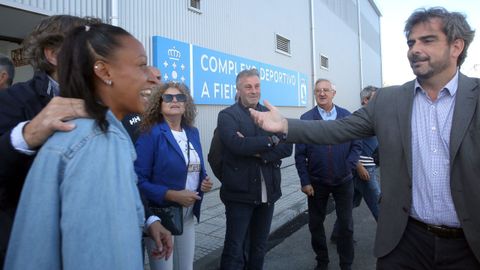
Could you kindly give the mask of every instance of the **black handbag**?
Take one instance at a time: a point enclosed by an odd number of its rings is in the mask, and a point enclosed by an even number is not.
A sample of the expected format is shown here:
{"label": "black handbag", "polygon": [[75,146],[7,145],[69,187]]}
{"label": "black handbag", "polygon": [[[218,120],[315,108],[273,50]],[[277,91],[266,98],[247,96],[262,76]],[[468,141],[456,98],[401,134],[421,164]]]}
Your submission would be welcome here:
{"label": "black handbag", "polygon": [[170,231],[172,235],[181,235],[183,232],[183,206],[176,204],[170,204],[172,205],[161,207],[149,207],[150,211],[161,219],[161,223],[166,229]]}
{"label": "black handbag", "polygon": [[[167,206],[157,207],[149,207],[150,211],[161,219],[161,223],[166,229],[170,231],[172,235],[183,235],[183,207],[179,204],[171,202]],[[187,172],[190,164],[190,143],[187,137],[187,160],[188,158],[186,169],[187,167]]]}

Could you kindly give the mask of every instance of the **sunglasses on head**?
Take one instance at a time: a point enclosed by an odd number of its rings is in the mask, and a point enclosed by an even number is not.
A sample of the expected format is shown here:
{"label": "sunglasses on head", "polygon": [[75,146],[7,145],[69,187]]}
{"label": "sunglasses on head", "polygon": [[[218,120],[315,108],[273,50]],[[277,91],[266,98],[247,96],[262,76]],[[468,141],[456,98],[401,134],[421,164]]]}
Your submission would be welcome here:
{"label": "sunglasses on head", "polygon": [[186,102],[187,98],[185,94],[163,94],[162,97],[163,101],[167,103],[171,103],[173,100],[175,98],[177,102]]}

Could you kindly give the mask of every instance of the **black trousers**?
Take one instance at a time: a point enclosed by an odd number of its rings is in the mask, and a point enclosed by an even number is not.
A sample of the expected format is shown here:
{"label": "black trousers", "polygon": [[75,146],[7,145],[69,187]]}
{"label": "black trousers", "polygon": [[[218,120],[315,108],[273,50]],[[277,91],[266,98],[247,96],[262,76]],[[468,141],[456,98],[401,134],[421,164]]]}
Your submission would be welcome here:
{"label": "black trousers", "polygon": [[13,224],[13,220],[15,212],[16,211],[13,208],[9,209],[0,209],[0,269],[3,269],[3,266],[6,255],[9,239],[9,238]]}
{"label": "black trousers", "polygon": [[409,220],[407,227],[399,243],[392,252],[385,256],[377,259],[377,270],[402,270],[406,269],[417,270],[480,270],[480,262],[476,259],[465,238],[442,238],[437,236]]}
{"label": "black trousers", "polygon": [[312,183],[314,190],[314,197],[308,197],[309,229],[311,233],[311,241],[312,247],[316,254],[316,258],[319,268],[325,268],[329,262],[328,250],[326,242],[324,224],[329,196],[332,193],[335,203],[338,224],[337,245],[337,251],[339,255],[340,269],[350,269],[352,263],[354,258],[353,233],[353,220],[352,215],[354,186],[352,181],[350,180],[338,186],[328,186],[316,183]]}
{"label": "black trousers", "polygon": [[262,203],[258,205],[234,202],[225,202],[226,224],[226,232],[224,246],[221,257],[220,270],[239,270],[243,269],[254,270],[259,270],[263,269],[264,259],[267,249],[267,240],[269,235],[274,209],[274,204]]}

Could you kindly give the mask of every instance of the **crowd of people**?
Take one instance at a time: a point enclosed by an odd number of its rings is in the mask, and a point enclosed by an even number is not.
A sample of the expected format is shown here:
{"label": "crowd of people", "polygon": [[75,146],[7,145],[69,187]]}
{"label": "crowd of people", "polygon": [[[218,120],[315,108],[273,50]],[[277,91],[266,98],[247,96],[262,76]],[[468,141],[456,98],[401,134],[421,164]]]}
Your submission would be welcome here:
{"label": "crowd of people", "polygon": [[[123,28],[103,23],[99,19],[56,14],[41,21],[23,42],[24,50],[36,73],[31,80],[13,84],[14,67],[7,57],[0,55],[0,90],[0,125],[0,265],[7,269],[142,269],[145,248],[152,270],[193,270],[195,247],[195,221],[199,222],[204,193],[212,189],[213,183],[207,173],[199,131],[195,126],[197,110],[189,89],[184,83],[162,81],[160,70],[149,65],[144,46]],[[283,158],[294,155],[302,192],[307,196],[311,245],[316,255],[317,269],[328,269],[329,259],[324,224],[329,196],[334,197],[337,220],[329,240],[336,242],[340,269],[351,269],[354,258],[354,237],[352,211],[364,199],[378,225],[374,253],[377,258],[377,269],[480,269],[480,215],[475,213],[480,204],[479,164],[480,80],[463,75],[459,70],[475,34],[463,15],[440,8],[418,9],[408,19],[405,27],[409,60],[416,79],[403,85],[380,89],[368,85],[360,93],[362,108],[352,113],[333,102],[337,89],[329,79],[319,78],[314,84],[315,106],[297,119],[285,119],[271,103],[260,104],[261,80],[257,69],[242,70],[236,77],[237,102],[218,113],[215,148],[215,173],[221,182],[220,197],[225,206],[226,226],[225,241],[220,261],[221,270],[262,269],[276,200],[281,197],[281,166]],[[161,215],[172,208],[179,209],[180,230],[170,220],[174,215]],[[381,159],[381,190],[377,169]]]}
{"label": "crowd of people", "polygon": [[[480,188],[479,181],[480,147],[478,134],[480,123],[480,79],[464,76],[459,69],[466,57],[468,48],[474,37],[474,32],[468,24],[464,15],[456,12],[449,12],[443,8],[418,9],[406,20],[405,33],[409,49],[407,56],[416,79],[399,86],[380,88],[368,104],[347,117],[332,121],[310,121],[284,118],[276,107],[265,101],[268,112],[250,111],[255,122],[264,130],[282,133],[286,143],[337,144],[361,138],[377,137],[379,148],[378,154],[381,166],[381,194],[378,200],[379,209],[374,251],[377,261],[376,269],[480,269],[480,216],[477,209],[480,205]],[[340,265],[342,269],[350,269],[349,261],[340,255]],[[328,259],[319,260],[317,252],[318,269],[326,269]],[[341,236],[342,230],[339,220],[339,237],[350,237],[350,231]]]}

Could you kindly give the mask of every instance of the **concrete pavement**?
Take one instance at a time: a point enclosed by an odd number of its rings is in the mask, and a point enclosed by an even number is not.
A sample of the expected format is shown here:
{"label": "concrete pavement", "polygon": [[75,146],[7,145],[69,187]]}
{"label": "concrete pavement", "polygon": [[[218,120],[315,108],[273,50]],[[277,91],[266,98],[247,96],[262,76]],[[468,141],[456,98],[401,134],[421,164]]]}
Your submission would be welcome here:
{"label": "concrete pavement", "polygon": [[[223,204],[220,199],[219,190],[217,189],[206,194],[202,206],[201,222],[196,225],[196,241],[194,269],[201,270],[218,269],[220,256],[223,248],[225,232],[225,209]],[[272,233],[283,225],[296,217],[307,209],[306,198],[300,190],[300,184],[296,169],[294,165],[290,165],[282,168],[282,197],[276,202],[274,212],[271,229]]]}
{"label": "concrete pavement", "polygon": [[[265,261],[264,270],[307,270],[314,269],[316,265],[315,254],[311,248],[310,239],[310,233],[308,229],[308,225],[304,225],[301,229],[297,231],[288,237],[282,242],[268,252]],[[376,260],[373,255],[373,251],[376,223],[363,200],[361,206],[354,209],[353,213],[354,221],[354,239],[356,240],[355,249],[355,258],[351,269],[360,270],[371,270],[376,268]],[[336,245],[330,242],[329,239],[336,217],[335,211],[327,216],[325,222],[325,229],[327,236],[327,242],[330,260],[329,267],[330,270],[340,269],[338,263],[338,256],[336,250]]]}
{"label": "concrete pavement", "polygon": [[[307,208],[306,197],[300,190],[300,182],[294,165],[282,167],[282,196],[275,205],[274,216],[272,222],[269,246],[275,246],[267,253],[264,270],[294,270],[313,269],[315,265],[315,256],[311,248],[308,226],[304,225],[307,221],[305,212]],[[206,194],[202,205],[201,222],[195,225],[196,234],[194,268],[196,270],[215,270],[219,269],[220,256],[223,248],[225,232],[225,210],[219,196],[219,188]],[[375,260],[373,256],[373,245],[376,223],[363,201],[362,205],[354,210],[355,236],[357,243],[355,247],[356,254],[353,269],[368,270],[375,268]],[[338,258],[335,246],[328,242],[330,258],[330,269],[338,269]],[[325,224],[328,237],[331,232],[336,214],[327,215]],[[149,270],[148,258],[144,269]],[[285,234],[289,235],[285,239]]]}

